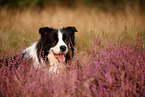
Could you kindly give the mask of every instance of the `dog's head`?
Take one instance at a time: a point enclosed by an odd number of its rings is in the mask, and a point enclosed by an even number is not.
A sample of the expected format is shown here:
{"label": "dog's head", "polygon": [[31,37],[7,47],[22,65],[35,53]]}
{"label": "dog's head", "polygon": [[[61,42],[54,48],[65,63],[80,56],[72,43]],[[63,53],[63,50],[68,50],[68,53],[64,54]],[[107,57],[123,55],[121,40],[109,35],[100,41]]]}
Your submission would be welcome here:
{"label": "dog's head", "polygon": [[70,26],[65,28],[60,29],[56,29],[47,27],[40,28],[39,30],[39,34],[41,34],[41,38],[37,46],[38,50],[37,51],[39,59],[41,56],[44,60],[45,59],[47,55],[51,52],[53,52],[54,55],[57,60],[58,58],[58,61],[63,62],[65,61],[66,62],[73,56],[75,41],[75,32],[77,32],[77,29],[74,27]]}

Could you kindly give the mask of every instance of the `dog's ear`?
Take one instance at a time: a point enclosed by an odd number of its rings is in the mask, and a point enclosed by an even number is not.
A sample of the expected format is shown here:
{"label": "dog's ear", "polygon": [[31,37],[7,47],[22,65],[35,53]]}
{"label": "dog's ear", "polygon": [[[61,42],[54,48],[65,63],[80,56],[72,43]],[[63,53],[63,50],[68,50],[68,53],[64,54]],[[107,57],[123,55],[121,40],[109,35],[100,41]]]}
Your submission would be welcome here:
{"label": "dog's ear", "polygon": [[43,35],[47,34],[53,30],[53,28],[43,27],[39,29],[39,34]]}
{"label": "dog's ear", "polygon": [[72,26],[69,26],[65,28],[68,32],[71,32],[69,33],[74,35],[75,32],[78,32],[76,28]]}

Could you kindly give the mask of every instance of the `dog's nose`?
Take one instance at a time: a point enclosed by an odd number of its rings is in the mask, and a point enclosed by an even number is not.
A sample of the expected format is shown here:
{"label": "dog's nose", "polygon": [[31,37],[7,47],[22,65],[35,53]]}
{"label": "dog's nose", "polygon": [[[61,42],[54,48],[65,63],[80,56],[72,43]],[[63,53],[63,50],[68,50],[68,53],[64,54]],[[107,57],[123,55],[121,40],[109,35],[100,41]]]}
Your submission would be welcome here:
{"label": "dog's nose", "polygon": [[65,45],[61,45],[63,46],[60,46],[60,50],[64,52],[66,50],[66,46]]}

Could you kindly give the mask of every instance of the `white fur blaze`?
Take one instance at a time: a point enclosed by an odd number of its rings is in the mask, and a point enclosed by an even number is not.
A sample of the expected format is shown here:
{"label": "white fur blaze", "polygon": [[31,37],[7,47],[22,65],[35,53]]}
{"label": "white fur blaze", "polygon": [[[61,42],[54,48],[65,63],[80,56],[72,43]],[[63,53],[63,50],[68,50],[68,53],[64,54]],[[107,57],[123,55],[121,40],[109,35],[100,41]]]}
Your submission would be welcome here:
{"label": "white fur blaze", "polygon": [[63,40],[63,35],[59,29],[58,32],[58,44],[57,42],[56,46],[53,47],[49,50],[53,50],[54,53],[57,54],[61,53],[60,46],[64,45],[65,47],[66,45],[66,50],[62,53],[67,54],[68,52],[68,48],[64,41]]}

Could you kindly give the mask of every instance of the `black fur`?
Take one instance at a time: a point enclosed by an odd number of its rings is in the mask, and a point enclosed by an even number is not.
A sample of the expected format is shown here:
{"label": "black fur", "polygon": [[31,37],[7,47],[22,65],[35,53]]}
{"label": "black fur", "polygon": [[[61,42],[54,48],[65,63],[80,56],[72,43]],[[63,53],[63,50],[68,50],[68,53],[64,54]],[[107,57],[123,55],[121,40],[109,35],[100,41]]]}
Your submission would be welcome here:
{"label": "black fur", "polygon": [[38,43],[37,46],[37,56],[39,59],[40,62],[40,57],[42,57],[45,61],[45,58],[48,62],[48,59],[46,59],[46,55],[47,56],[49,52],[47,51],[49,51],[51,47],[55,46],[58,41],[58,36],[57,38],[58,34],[57,36],[57,30],[52,28],[44,27],[39,29],[39,34],[41,34],[41,38]]}

